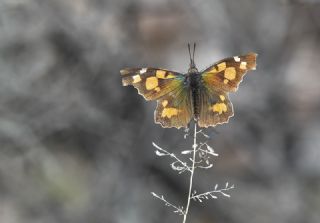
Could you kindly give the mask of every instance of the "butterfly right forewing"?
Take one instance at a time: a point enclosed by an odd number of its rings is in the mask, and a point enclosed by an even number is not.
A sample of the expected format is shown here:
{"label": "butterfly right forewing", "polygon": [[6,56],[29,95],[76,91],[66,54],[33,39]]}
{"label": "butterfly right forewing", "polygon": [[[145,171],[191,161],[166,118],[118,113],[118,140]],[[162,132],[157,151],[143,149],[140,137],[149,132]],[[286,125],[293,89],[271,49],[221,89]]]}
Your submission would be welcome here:
{"label": "butterfly right forewing", "polygon": [[173,91],[177,88],[179,88],[184,78],[183,74],[176,72],[163,69],[155,68],[127,68],[120,71],[122,76],[122,80],[123,86],[131,85],[137,89],[139,94],[143,96],[147,100],[156,100],[165,95]]}
{"label": "butterfly right forewing", "polygon": [[143,97],[147,100],[157,100],[157,107],[155,111],[155,122],[161,124],[161,126],[166,128],[173,127],[177,128],[186,127],[190,121],[193,114],[192,111],[192,106],[190,100],[190,89],[184,84],[185,77],[183,74],[163,69],[155,68],[127,68],[120,71],[122,75],[122,81],[124,86],[130,85],[134,86]]}

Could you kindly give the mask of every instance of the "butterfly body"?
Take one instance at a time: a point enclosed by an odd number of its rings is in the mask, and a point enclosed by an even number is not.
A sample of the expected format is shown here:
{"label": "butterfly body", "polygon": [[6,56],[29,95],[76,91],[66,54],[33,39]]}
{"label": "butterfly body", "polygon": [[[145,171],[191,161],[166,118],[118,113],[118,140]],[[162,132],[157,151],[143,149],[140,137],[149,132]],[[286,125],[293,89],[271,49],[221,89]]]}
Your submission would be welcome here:
{"label": "butterfly body", "polygon": [[189,93],[189,95],[192,107],[193,118],[196,120],[198,119],[200,112],[200,95],[201,89],[203,86],[202,84],[201,73],[197,72],[193,72],[191,73],[187,73],[185,76],[185,78],[184,83],[186,88]]}
{"label": "butterfly body", "polygon": [[124,86],[131,85],[138,89],[138,93],[142,95],[147,100],[157,100],[157,107],[155,111],[155,122],[159,124],[163,127],[187,127],[192,118],[194,119],[200,127],[207,127],[228,122],[229,118],[233,116],[233,107],[227,93],[236,91],[246,72],[256,68],[256,53],[249,53],[245,55],[232,57],[224,59],[214,64],[203,71],[199,72],[196,67],[193,59],[190,54],[190,64],[188,72],[184,74],[163,69],[155,68],[127,68],[120,71],[122,75],[122,82]]}

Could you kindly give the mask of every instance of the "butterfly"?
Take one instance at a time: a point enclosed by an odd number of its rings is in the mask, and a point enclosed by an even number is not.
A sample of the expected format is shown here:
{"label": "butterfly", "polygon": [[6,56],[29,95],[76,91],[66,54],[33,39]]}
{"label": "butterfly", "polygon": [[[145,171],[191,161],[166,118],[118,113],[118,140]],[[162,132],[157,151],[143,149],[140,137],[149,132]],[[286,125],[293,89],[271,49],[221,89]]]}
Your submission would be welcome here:
{"label": "butterfly", "polygon": [[244,55],[222,59],[200,72],[197,70],[194,60],[194,56],[196,44],[193,45],[193,54],[191,58],[190,43],[188,45],[190,60],[190,65],[187,73],[181,73],[159,68],[126,68],[121,70],[122,82],[123,86],[132,85],[137,89],[139,94],[143,96],[146,100],[157,100],[157,106],[154,114],[155,122],[166,128],[172,127],[179,128],[183,127],[187,128],[192,118],[201,127],[206,127],[214,126],[228,122],[229,118],[233,116],[233,106],[228,96],[229,92],[233,92],[237,91],[238,87],[244,76],[248,71],[256,69],[256,53],[250,52]]}

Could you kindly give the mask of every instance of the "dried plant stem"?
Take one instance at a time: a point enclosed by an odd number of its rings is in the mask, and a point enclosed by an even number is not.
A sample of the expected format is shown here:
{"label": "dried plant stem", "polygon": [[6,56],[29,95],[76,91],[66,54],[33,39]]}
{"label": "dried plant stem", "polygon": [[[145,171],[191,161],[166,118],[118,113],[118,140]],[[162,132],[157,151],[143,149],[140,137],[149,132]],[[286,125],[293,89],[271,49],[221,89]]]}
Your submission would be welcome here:
{"label": "dried plant stem", "polygon": [[188,198],[186,208],[184,213],[183,222],[184,223],[186,223],[186,221],[189,209],[191,197],[191,194],[193,182],[193,177],[195,169],[195,163],[197,144],[197,123],[195,123],[194,130],[193,143],[193,147],[192,145],[193,151],[192,166],[190,176],[189,187]]}

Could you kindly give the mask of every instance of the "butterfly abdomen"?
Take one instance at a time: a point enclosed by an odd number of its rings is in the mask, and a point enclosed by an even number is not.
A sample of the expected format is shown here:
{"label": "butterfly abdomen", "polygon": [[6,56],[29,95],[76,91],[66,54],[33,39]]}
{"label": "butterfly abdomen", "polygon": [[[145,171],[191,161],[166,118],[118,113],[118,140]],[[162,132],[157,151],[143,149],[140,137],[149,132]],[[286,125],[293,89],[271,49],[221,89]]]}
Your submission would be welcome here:
{"label": "butterfly abdomen", "polygon": [[190,90],[192,104],[193,110],[193,116],[196,121],[199,117],[200,113],[200,91],[202,83],[201,82],[201,77],[200,73],[196,72],[198,73],[189,73],[187,76],[189,86]]}

